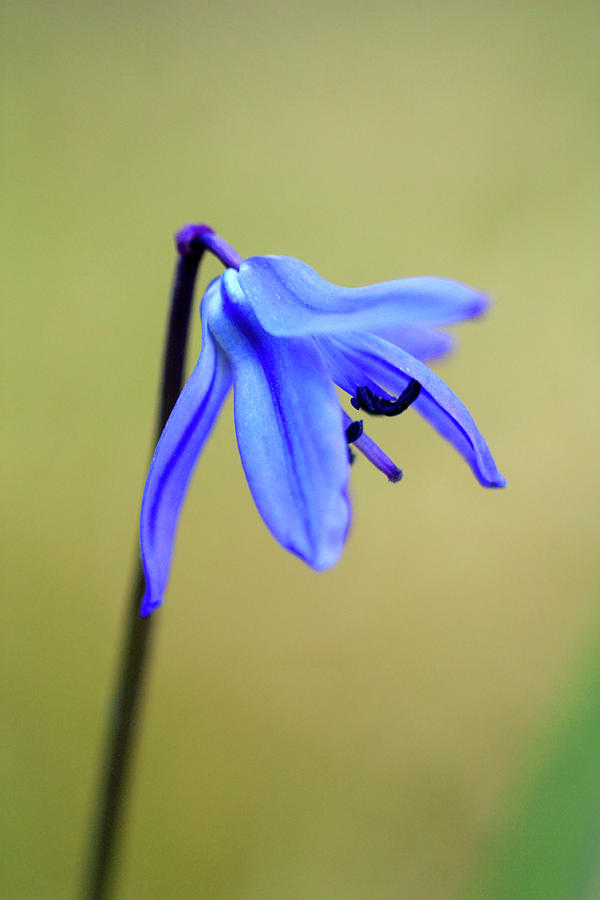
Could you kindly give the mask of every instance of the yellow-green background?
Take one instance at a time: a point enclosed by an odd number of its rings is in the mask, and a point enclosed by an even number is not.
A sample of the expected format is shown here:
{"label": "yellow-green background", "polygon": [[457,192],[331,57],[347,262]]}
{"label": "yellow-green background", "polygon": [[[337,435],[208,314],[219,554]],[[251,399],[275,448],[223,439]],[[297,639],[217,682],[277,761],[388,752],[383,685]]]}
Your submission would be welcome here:
{"label": "yellow-green background", "polygon": [[[4,351],[3,424],[2,806],[4,899],[71,897],[86,839],[150,441],[176,229],[190,220],[210,222],[244,255],[275,252],[300,256],[331,281],[351,285],[421,273],[456,277],[490,292],[495,302],[487,319],[459,329],[460,352],[437,368],[472,410],[511,486],[504,492],[483,491],[458,456],[414,414],[379,424],[372,431],[406,473],[394,488],[360,458],[352,473],[355,517],[345,554],[336,569],[318,576],[275,544],[255,511],[239,464],[229,402],[202,458],[183,514],[167,601],[161,610],[122,865],[120,898],[210,897],[219,900],[380,900],[461,897],[535,737],[577,670],[579,658],[598,629],[598,400],[600,12],[594,3],[430,2],[30,2],[4,3]],[[220,269],[211,261],[202,270],[203,283]]]}

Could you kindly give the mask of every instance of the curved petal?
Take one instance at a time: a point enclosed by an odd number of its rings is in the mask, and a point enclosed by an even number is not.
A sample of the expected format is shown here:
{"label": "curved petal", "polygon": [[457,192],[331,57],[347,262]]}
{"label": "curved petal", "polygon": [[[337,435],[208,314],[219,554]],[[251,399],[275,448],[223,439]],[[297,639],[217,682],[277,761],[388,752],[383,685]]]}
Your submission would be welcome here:
{"label": "curved petal", "polygon": [[146,588],[141,607],[141,615],[147,615],[160,605],[168,580],[174,540],[179,514],[187,487],[195,464],[231,385],[231,371],[227,358],[212,336],[209,329],[205,325],[200,357],[175,406],[162,433],[152,460],[143,495],[140,525],[141,550],[146,584]]}
{"label": "curved petal", "polygon": [[487,445],[467,408],[441,379],[425,365],[396,346],[373,335],[352,335],[352,339],[338,338],[329,339],[340,366],[345,359],[354,375],[359,371],[391,393],[399,395],[412,377],[421,384],[421,391],[413,405],[444,438],[448,440],[465,459],[482,485],[488,487],[503,487],[507,482],[498,470]]}
{"label": "curved petal", "polygon": [[353,397],[358,386],[368,386],[374,393],[393,401],[394,395],[388,392],[379,384],[373,380],[365,370],[360,361],[351,357],[348,353],[342,349],[334,339],[324,338],[315,338],[315,342],[319,349],[330,376],[335,384]]}
{"label": "curved petal", "polygon": [[332,566],[340,557],[350,524],[350,506],[347,493],[349,465],[341,411],[336,392],[314,343],[308,339],[275,339],[262,329],[237,284],[224,276],[223,304],[220,315],[211,318],[211,327],[228,355],[233,367],[235,424],[239,450],[250,489],[260,514],[273,535],[285,548],[298,555],[317,571]]}
{"label": "curved petal", "polygon": [[411,327],[402,327],[377,329],[372,332],[387,341],[394,344],[413,356],[422,361],[429,359],[436,358],[451,352],[454,348],[456,343],[455,337],[439,329],[415,326]]}
{"label": "curved petal", "polygon": [[376,331],[381,328],[429,324],[444,325],[482,313],[487,305],[486,297],[468,287],[448,279],[421,277],[386,282],[358,288],[344,288],[329,283],[303,262],[292,257],[266,256],[244,260],[236,277],[263,328],[273,335],[281,336],[333,334],[356,331]]}

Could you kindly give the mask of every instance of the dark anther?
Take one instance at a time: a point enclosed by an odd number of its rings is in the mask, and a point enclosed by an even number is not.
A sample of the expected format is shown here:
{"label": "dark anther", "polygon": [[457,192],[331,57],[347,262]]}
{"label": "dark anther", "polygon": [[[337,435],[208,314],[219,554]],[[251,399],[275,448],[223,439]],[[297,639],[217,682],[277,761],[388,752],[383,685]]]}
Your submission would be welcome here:
{"label": "dark anther", "polygon": [[346,440],[348,444],[354,443],[355,441],[359,439],[363,432],[363,424],[362,420],[358,421],[354,421],[346,428],[345,432]]}
{"label": "dark anther", "polygon": [[[352,421],[345,430],[345,435],[348,445],[353,443],[360,438],[363,432],[363,423],[361,419],[360,421]],[[352,465],[355,460],[355,455],[349,445],[348,448],[348,456],[349,464]]]}
{"label": "dark anther", "polygon": [[377,395],[367,386],[357,387],[356,396],[351,398],[351,404],[356,410],[364,409],[367,413],[374,415],[395,416],[405,411],[417,398],[421,389],[420,383],[413,378],[404,390],[396,400],[388,400]]}

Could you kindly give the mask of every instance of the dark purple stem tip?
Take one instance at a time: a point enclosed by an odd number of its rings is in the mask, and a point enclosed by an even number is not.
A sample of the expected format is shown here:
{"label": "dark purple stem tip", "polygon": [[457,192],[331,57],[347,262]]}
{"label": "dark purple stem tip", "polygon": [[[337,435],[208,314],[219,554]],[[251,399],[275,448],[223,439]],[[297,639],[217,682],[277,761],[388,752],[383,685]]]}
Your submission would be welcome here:
{"label": "dark purple stem tip", "polygon": [[204,250],[208,250],[221,261],[225,267],[239,269],[242,259],[236,251],[228,244],[209,226],[205,224],[187,224],[176,234],[176,245],[180,255],[196,255],[201,256]]}

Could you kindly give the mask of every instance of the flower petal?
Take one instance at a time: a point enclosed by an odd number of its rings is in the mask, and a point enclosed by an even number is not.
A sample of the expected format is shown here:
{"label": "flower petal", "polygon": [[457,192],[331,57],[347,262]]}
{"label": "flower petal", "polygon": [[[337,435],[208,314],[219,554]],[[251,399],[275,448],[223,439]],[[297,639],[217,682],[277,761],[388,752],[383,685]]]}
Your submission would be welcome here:
{"label": "flower petal", "polygon": [[227,358],[212,336],[208,327],[204,324],[202,346],[199,360],[176,403],[163,431],[155,451],[144,490],[140,524],[141,549],[146,585],[141,611],[144,617],[160,605],[168,580],[175,534],[180,510],[192,471],[231,385],[231,371]]}
{"label": "flower petal", "polygon": [[482,485],[489,487],[503,487],[507,482],[498,470],[487,445],[467,408],[441,379],[425,365],[396,346],[373,335],[366,334],[332,338],[326,342],[333,345],[333,352],[337,352],[338,364],[345,358],[353,378],[360,372],[392,394],[400,395],[412,377],[421,384],[421,391],[413,405],[443,437],[447,439],[465,459]]}
{"label": "flower petal", "polygon": [[372,332],[387,341],[391,342],[413,356],[422,361],[442,356],[452,351],[456,342],[453,336],[436,328],[420,327],[416,326],[412,327],[402,327],[377,329]]}
{"label": "flower petal", "polygon": [[338,343],[334,338],[315,338],[315,342],[319,349],[330,376],[336,385],[353,397],[358,386],[367,386],[375,393],[390,400],[394,399],[394,395],[388,392],[379,384],[373,380],[365,370],[360,360],[350,356],[346,349]]}
{"label": "flower petal", "polygon": [[348,496],[349,463],[340,407],[334,387],[313,341],[301,338],[275,339],[264,331],[254,315],[231,270],[223,274],[223,304],[220,316],[211,318],[211,327],[227,354],[233,367],[235,424],[239,450],[250,489],[258,509],[269,530],[282,545],[319,571],[332,566],[340,556],[350,525],[350,506]]}
{"label": "flower petal", "polygon": [[464,285],[447,279],[420,277],[386,282],[358,288],[346,288],[331,284],[298,259],[282,256],[266,256],[247,259],[241,265],[238,276],[240,284],[261,325],[272,335],[282,336],[329,334],[357,331],[376,331],[381,328],[412,326],[422,324],[444,325],[479,314],[486,308],[487,300],[483,295]]}

